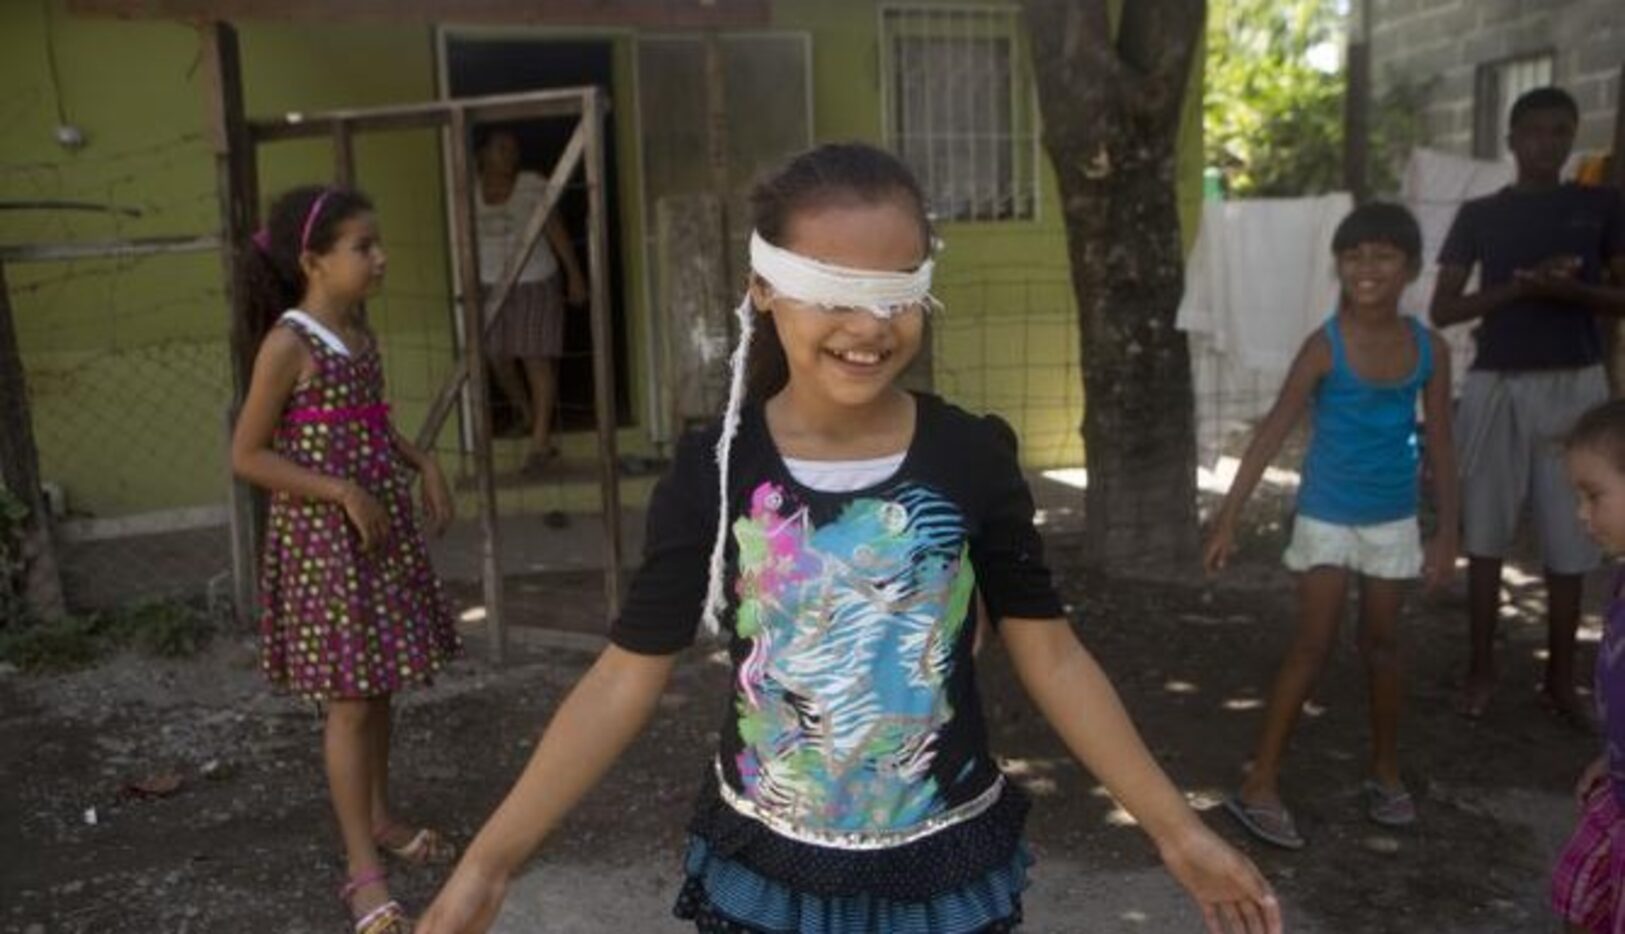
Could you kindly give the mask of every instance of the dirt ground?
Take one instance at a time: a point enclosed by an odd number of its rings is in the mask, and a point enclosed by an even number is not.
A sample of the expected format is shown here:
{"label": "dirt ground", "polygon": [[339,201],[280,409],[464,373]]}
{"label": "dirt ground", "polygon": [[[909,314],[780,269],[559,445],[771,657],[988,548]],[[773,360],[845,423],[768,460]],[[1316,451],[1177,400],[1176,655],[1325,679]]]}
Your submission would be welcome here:
{"label": "dirt ground", "polygon": [[[1284,788],[1312,845],[1292,855],[1245,842],[1214,803],[1235,782],[1257,725],[1262,693],[1291,628],[1292,583],[1261,544],[1215,590],[1197,581],[1137,583],[1101,579],[1080,571],[1076,542],[1063,535],[1052,541],[1052,559],[1079,632],[1114,678],[1148,742],[1213,826],[1252,852],[1285,899],[1290,930],[1340,932],[1519,932],[1556,930],[1542,903],[1547,865],[1572,815],[1568,788],[1598,744],[1547,716],[1534,699],[1543,637],[1535,582],[1509,574],[1515,605],[1504,628],[1502,688],[1486,720],[1472,724],[1452,714],[1449,701],[1463,654],[1464,611],[1458,598],[1412,603],[1404,623],[1411,681],[1402,742],[1423,820],[1410,832],[1384,832],[1364,820],[1357,800],[1366,751],[1363,680],[1349,628],[1296,738]],[[319,770],[319,726],[311,710],[263,688],[250,639],[225,638],[199,658],[171,663],[127,655],[90,671],[51,677],[0,674],[0,930],[20,932],[344,931],[335,891],[341,870]],[[726,678],[710,650],[693,650],[683,661],[657,721],[514,886],[503,931],[677,931],[666,914],[677,880],[683,822],[721,714]],[[1024,697],[996,647],[982,659],[982,684],[996,749],[1036,798],[1029,834],[1039,862],[1027,901],[1030,931],[1194,931],[1194,916],[1157,866],[1153,852],[1090,778],[1073,765]],[[469,630],[471,654],[433,689],[403,699],[397,724],[396,785],[402,812],[467,840],[516,774],[542,721],[592,658],[590,637],[561,640],[520,633],[510,663],[497,670],[480,661],[478,628]],[[602,597],[595,574],[567,573],[511,580],[549,613],[578,620],[601,619]],[[396,869],[396,894],[421,909],[440,879],[436,871]],[[132,796],[129,783],[173,774],[181,786],[163,798]],[[1591,615],[1581,663],[1589,670],[1597,620]]]}

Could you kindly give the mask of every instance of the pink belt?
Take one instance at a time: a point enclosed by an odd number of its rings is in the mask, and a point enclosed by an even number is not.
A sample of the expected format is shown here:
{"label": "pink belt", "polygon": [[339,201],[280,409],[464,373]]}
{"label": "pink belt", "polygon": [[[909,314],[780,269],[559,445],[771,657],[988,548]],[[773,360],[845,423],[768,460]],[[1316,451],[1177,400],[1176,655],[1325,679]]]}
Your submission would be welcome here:
{"label": "pink belt", "polygon": [[358,421],[380,424],[387,424],[390,408],[388,403],[377,403],[361,406],[348,406],[332,408],[309,407],[289,410],[285,415],[285,421],[292,424],[331,423]]}

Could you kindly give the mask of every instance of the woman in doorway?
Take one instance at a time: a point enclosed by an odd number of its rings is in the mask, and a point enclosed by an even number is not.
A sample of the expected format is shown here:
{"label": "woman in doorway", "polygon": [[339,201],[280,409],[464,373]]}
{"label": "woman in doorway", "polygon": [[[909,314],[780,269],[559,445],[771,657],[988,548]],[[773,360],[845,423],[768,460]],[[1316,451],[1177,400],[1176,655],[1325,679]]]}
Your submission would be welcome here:
{"label": "woman in doorway", "polygon": [[[587,285],[573,243],[556,210],[546,222],[546,244],[537,246],[526,261],[516,284],[488,333],[487,348],[500,388],[530,426],[531,446],[521,472],[535,475],[559,454],[551,437],[558,376],[558,361],[562,353],[564,305],[579,306],[587,301]],[[489,133],[476,150],[479,182],[476,204],[481,287],[488,294],[497,287],[509,257],[518,246],[528,220],[545,194],[547,181],[537,173],[520,170],[520,141],[511,129],[497,129]],[[559,274],[561,266],[565,277],[561,291]]]}

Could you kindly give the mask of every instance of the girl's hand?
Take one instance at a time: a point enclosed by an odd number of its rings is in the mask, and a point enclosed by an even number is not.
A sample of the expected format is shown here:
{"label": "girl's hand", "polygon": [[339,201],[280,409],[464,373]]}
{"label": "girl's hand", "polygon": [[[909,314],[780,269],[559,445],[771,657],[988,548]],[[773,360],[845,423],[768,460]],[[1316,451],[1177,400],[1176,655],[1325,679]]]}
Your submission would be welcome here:
{"label": "girl's hand", "polygon": [[1203,550],[1203,570],[1209,575],[1213,575],[1224,568],[1229,558],[1235,551],[1233,530],[1229,522],[1221,520],[1213,526]]}
{"label": "girl's hand", "polygon": [[421,494],[422,504],[428,523],[428,530],[432,536],[437,537],[443,534],[449,524],[455,516],[455,503],[444,475],[437,463],[431,459],[424,463],[421,475]]}
{"label": "girl's hand", "polygon": [[1582,773],[1576,784],[1575,790],[1577,806],[1583,810],[1588,798],[1594,793],[1594,789],[1607,781],[1608,773],[1607,755],[1603,755],[1592,761]]}
{"label": "girl's hand", "polygon": [[488,930],[496,918],[505,895],[508,882],[506,874],[489,872],[471,863],[465,858],[444,885],[429,908],[422,916],[414,929],[415,934],[479,934]]}
{"label": "girl's hand", "polygon": [[1198,821],[1176,841],[1160,847],[1162,859],[1170,872],[1198,903],[1210,934],[1279,934],[1283,930],[1279,904],[1272,890],[1251,861],[1223,841]]}
{"label": "girl's hand", "polygon": [[390,524],[388,514],[374,497],[359,485],[347,481],[339,501],[360,536],[363,551],[371,551],[387,538]]}
{"label": "girl's hand", "polygon": [[1429,542],[1426,548],[1423,571],[1426,590],[1436,593],[1445,589],[1453,579],[1457,557],[1457,544],[1454,535],[1441,532],[1435,535]]}

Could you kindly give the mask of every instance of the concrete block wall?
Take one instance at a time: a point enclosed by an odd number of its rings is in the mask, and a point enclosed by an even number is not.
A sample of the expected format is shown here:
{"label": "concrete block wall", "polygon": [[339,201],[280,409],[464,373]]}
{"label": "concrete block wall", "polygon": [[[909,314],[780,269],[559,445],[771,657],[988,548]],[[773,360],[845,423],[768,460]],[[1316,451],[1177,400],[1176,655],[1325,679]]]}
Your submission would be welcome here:
{"label": "concrete block wall", "polygon": [[1554,82],[1574,95],[1582,111],[1578,150],[1606,150],[1611,144],[1620,91],[1620,72],[1625,63],[1625,0],[1370,0],[1373,87],[1377,97],[1400,80],[1427,87],[1423,117],[1426,144],[1465,155],[1473,154],[1474,139],[1476,75],[1478,66],[1525,55],[1552,52],[1554,59]]}

